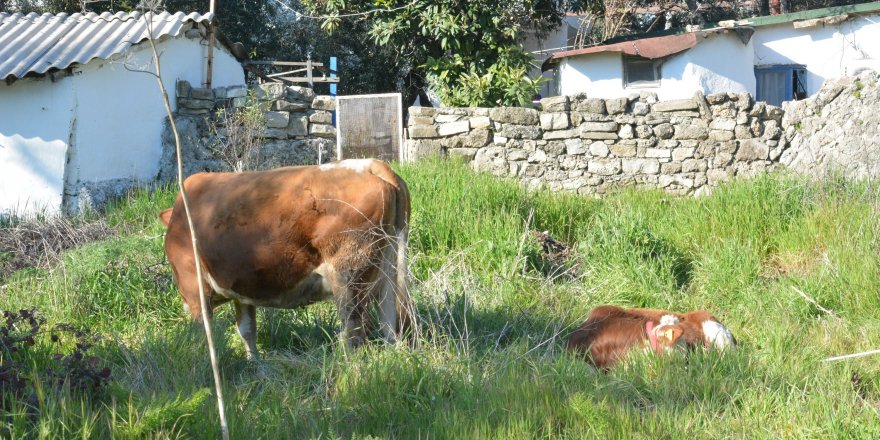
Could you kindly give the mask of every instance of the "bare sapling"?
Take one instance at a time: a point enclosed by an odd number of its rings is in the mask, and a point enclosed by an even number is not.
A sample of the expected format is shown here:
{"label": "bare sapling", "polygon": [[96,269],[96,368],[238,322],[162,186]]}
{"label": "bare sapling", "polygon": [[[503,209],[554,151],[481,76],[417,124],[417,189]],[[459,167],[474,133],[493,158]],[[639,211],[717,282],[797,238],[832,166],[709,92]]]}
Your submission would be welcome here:
{"label": "bare sapling", "polygon": [[[189,201],[184,185],[181,142],[170,103],[169,97],[162,78],[160,57],[157,50],[154,39],[152,22],[153,16],[159,5],[155,0],[149,0],[142,3],[142,7],[147,11],[143,15],[147,29],[149,42],[155,67],[155,73],[149,72],[155,76],[161,93],[168,118],[175,140],[177,163],[178,184],[192,241],[197,279],[201,280],[202,276],[197,236],[191,216]],[[211,323],[211,315],[208,309],[207,300],[202,283],[198,283],[202,320],[206,335],[216,394],[222,435],[223,440],[229,439],[228,426],[225,414],[220,373],[213,338]]]}
{"label": "bare sapling", "polygon": [[226,168],[234,172],[240,172],[260,169],[263,165],[263,159],[261,153],[265,131],[265,124],[264,105],[257,100],[252,93],[249,93],[245,105],[240,107],[233,106],[218,109],[212,120],[211,129],[216,138],[215,142],[209,147],[216,157],[223,162]]}

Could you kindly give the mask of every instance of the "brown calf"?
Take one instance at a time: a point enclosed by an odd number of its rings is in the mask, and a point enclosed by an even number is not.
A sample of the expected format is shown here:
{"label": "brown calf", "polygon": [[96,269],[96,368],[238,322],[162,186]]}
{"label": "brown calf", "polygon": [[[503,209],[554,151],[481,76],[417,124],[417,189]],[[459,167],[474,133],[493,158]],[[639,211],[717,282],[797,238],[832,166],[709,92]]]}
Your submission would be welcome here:
{"label": "brown calf", "polygon": [[690,348],[701,347],[722,349],[735,346],[736,342],[729,330],[707,311],[694,311],[683,314],[661,310],[643,309],[626,309],[614,306],[606,305],[593,309],[585,323],[572,334],[567,344],[567,350],[587,355],[588,362],[601,369],[607,370],[623,357],[629,350],[637,348],[647,348],[660,354],[677,346]]}

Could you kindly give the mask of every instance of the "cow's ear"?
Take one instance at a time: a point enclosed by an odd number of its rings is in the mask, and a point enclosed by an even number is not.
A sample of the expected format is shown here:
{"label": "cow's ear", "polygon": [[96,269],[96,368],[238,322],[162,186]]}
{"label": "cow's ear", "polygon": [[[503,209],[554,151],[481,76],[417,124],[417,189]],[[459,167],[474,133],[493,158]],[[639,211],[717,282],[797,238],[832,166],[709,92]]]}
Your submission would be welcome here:
{"label": "cow's ear", "polygon": [[159,217],[162,222],[166,227],[169,225],[173,211],[173,208],[169,208],[165,210],[164,210],[160,213]]}

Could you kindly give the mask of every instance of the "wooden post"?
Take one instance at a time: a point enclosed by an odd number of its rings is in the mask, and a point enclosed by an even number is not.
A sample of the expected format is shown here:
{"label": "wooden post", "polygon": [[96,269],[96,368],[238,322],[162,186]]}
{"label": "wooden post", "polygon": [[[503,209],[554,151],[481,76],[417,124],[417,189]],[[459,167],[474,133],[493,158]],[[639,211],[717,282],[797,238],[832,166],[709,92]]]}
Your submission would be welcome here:
{"label": "wooden post", "polygon": [[307,77],[307,81],[309,85],[309,87],[313,87],[313,80],[312,61],[310,57],[310,55],[306,62]]}
{"label": "wooden post", "polygon": [[213,52],[215,41],[214,19],[216,21],[216,16],[215,12],[216,8],[216,0],[210,0],[210,13],[214,14],[214,16],[208,24],[208,42],[209,42],[207,54],[206,79],[204,85],[205,88],[210,89],[212,88],[213,58]]}

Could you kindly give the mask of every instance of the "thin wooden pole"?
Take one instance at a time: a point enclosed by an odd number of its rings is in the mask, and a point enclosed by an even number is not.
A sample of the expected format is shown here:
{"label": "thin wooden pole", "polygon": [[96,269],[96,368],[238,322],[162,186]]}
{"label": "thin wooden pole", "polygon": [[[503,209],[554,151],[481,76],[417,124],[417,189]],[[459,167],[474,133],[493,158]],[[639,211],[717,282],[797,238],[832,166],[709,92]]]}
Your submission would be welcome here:
{"label": "thin wooden pole", "polygon": [[149,21],[148,26],[149,40],[156,66],[156,77],[158,83],[175,140],[177,160],[178,184],[191,237],[195,261],[196,275],[198,285],[202,317],[207,339],[217,399],[221,430],[223,440],[229,440],[228,426],[225,414],[221,380],[214,342],[210,316],[208,312],[207,303],[202,280],[200,257],[198,250],[197,236],[192,219],[190,206],[183,182],[182,151],[180,138],[173,115],[167,91],[162,81],[160,58],[152,34],[152,14],[144,14],[145,19]]}
{"label": "thin wooden pole", "polygon": [[210,5],[209,12],[214,15],[208,25],[208,39],[209,43],[207,51],[206,79],[204,87],[210,89],[212,88],[213,60],[214,60],[213,53],[215,42],[215,27],[214,23],[216,19],[216,0],[211,0]]}

